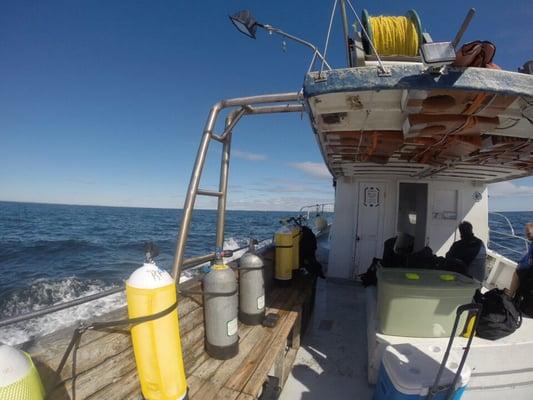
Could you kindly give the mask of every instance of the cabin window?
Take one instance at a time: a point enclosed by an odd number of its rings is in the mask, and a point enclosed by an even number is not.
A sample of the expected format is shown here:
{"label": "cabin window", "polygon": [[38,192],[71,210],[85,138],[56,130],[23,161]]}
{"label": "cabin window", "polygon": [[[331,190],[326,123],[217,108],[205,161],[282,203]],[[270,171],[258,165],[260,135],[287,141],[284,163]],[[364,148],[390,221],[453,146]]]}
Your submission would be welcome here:
{"label": "cabin window", "polygon": [[457,220],[457,202],[458,195],[457,190],[436,190],[434,193],[433,207],[432,214],[434,219],[449,220]]}
{"label": "cabin window", "polygon": [[423,248],[426,244],[426,231],[427,213],[428,191],[428,185],[424,183],[399,183],[399,190],[398,213],[397,231],[409,234],[415,238],[414,245],[415,251]]}

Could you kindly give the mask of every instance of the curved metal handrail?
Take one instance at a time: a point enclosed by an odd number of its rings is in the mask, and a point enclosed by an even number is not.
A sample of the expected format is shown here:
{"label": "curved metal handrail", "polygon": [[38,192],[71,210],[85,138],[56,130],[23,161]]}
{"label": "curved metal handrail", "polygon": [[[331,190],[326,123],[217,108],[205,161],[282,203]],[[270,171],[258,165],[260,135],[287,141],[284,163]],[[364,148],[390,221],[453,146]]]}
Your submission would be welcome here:
{"label": "curved metal handrail", "polygon": [[496,246],[507,250],[517,254],[521,254],[523,253],[515,249],[513,249],[509,247],[497,242],[491,241],[491,245],[495,245]]}
{"label": "curved metal handrail", "polygon": [[329,205],[334,206],[334,202],[329,202],[327,203],[321,203],[309,205],[302,206],[299,211],[299,213],[303,213],[306,209],[307,215],[306,219],[309,219],[309,214],[310,216],[311,211],[316,210],[317,213],[324,213],[324,207]]}
{"label": "curved metal handrail", "polygon": [[[5,318],[0,320],[0,328],[5,326],[35,318],[56,312],[83,304],[109,296],[119,293],[124,292],[124,287],[116,287],[92,295],[86,296],[80,298],[46,307],[34,311]],[[215,259],[215,253],[210,253],[205,255],[194,257],[184,260],[183,267],[184,270],[188,270]],[[234,252],[249,248],[249,244],[235,249],[230,249]],[[270,238],[266,238],[257,242],[261,243],[271,239]]]}
{"label": "curved metal handrail", "polygon": [[[489,229],[489,233],[494,233],[500,235],[509,237],[522,240],[525,244],[526,253],[528,250],[528,241],[526,238],[516,235],[516,233],[512,224],[508,217],[501,213],[497,212],[489,212],[489,214],[496,215],[502,217],[507,223],[511,231],[511,234],[510,234],[503,232]],[[503,245],[493,242],[494,243],[500,246],[506,248]],[[511,250],[519,253],[521,253],[520,252],[516,250]]]}

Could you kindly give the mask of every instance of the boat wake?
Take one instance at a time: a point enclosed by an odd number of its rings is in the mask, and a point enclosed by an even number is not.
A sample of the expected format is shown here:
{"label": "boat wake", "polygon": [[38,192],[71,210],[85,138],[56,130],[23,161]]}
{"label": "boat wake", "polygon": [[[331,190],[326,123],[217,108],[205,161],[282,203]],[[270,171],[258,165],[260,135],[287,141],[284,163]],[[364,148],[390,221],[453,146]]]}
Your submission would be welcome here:
{"label": "boat wake", "polygon": [[[100,280],[84,280],[73,277],[68,277],[61,279],[37,279],[28,286],[9,293],[0,300],[0,316],[3,318],[26,313],[94,294],[116,287],[116,285],[110,285]],[[73,325],[78,321],[87,319],[104,314],[125,304],[125,296],[121,293],[94,300],[94,301],[25,321],[0,328],[0,342],[11,345],[18,344],[49,333],[66,326]]]}

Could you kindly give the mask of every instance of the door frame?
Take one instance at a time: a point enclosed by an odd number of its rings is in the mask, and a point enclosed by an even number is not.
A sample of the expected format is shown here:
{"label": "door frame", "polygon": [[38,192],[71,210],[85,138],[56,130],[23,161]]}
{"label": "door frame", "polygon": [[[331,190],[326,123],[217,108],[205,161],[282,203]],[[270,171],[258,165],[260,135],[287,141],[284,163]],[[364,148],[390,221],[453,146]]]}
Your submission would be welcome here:
{"label": "door frame", "polygon": [[377,242],[376,240],[377,250],[382,245],[385,229],[385,221],[387,217],[387,201],[386,203],[388,186],[391,182],[390,180],[376,179],[369,179],[367,180],[358,180],[356,186],[356,191],[355,196],[357,203],[354,212],[354,227],[352,235],[352,241],[353,245],[352,250],[352,255],[351,276],[355,279],[359,273],[357,264],[356,263],[359,252],[358,251],[358,245],[359,241],[357,241],[359,225],[359,212],[361,205],[360,201],[361,197],[361,192],[363,185],[371,186],[372,185],[379,185],[383,186],[383,194],[380,206],[382,206],[383,214],[381,224],[378,225]]}
{"label": "door frame", "polygon": [[399,179],[396,183],[396,199],[394,211],[395,213],[395,221],[394,228],[397,234],[398,230],[399,210],[400,184],[403,183],[408,183],[423,184],[427,185],[426,208],[426,213],[425,236],[424,245],[428,246],[430,241],[429,234],[430,208],[430,204],[431,183],[427,181],[423,181],[411,179]]}

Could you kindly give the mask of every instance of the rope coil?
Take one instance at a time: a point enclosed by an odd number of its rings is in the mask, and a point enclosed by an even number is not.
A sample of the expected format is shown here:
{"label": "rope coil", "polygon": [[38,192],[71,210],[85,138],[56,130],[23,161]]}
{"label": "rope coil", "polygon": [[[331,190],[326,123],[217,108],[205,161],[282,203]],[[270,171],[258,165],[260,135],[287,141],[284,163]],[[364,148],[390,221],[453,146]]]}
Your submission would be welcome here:
{"label": "rope coil", "polygon": [[419,55],[419,48],[422,43],[422,32],[420,20],[418,16],[414,10],[410,10],[405,16],[370,16],[366,10],[363,10],[363,24],[368,34],[369,38],[364,38],[363,42],[367,55],[372,53],[368,42],[372,41],[377,52],[383,56],[408,56],[413,57]]}

